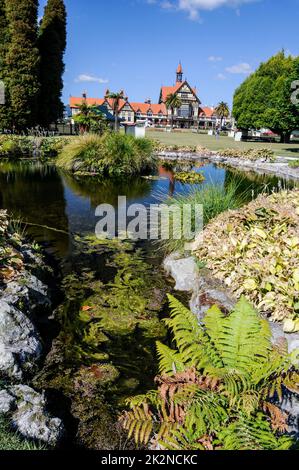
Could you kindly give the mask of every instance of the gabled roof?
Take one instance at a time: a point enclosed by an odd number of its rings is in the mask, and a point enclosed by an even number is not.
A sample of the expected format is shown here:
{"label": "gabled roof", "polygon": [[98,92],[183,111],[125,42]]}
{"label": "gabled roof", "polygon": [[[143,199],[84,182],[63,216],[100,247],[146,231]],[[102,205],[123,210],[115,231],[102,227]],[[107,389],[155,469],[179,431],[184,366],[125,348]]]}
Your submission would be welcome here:
{"label": "gabled roof", "polygon": [[176,93],[184,86],[187,85],[193,93],[194,95],[197,99],[200,104],[200,101],[197,95],[197,89],[195,88],[190,87],[190,86],[187,81],[181,82],[183,83],[177,82],[175,86],[169,87],[161,87],[160,97],[160,101],[165,103],[166,100],[168,95]]}
{"label": "gabled roof", "polygon": [[70,99],[69,103],[71,108],[78,108],[78,105],[81,105],[83,101],[87,101],[86,102],[89,106],[93,106],[95,105],[99,106],[103,105],[105,101],[104,99],[92,98],[83,98],[82,96],[80,97],[70,97]]}
{"label": "gabled roof", "polygon": [[215,112],[214,108],[206,107],[201,107],[200,114],[199,114],[200,116],[211,117],[214,115],[214,110]]}
{"label": "gabled roof", "polygon": [[167,115],[167,111],[165,106],[164,103],[159,104],[155,104],[136,102],[130,102],[131,106],[137,114],[138,111],[142,114],[146,114],[151,110],[154,115],[163,114],[163,115]]}
{"label": "gabled roof", "polygon": [[[132,110],[133,110],[131,105],[129,101],[121,99],[119,102],[119,111],[121,111],[126,105],[130,106]],[[114,99],[112,98],[106,98],[105,101],[111,108],[112,110],[114,106]]]}

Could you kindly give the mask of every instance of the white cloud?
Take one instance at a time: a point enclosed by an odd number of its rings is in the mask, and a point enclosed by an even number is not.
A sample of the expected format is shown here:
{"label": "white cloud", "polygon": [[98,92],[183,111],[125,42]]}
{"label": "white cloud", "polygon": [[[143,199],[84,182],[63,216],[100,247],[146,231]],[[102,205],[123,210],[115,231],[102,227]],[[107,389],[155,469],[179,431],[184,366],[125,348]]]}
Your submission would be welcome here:
{"label": "white cloud", "polygon": [[219,80],[226,80],[226,76],[222,73],[219,73],[216,78]]}
{"label": "white cloud", "polygon": [[226,68],[226,72],[233,74],[251,74],[253,71],[252,67],[247,63],[240,63]]}
{"label": "white cloud", "polygon": [[80,74],[75,80],[75,82],[80,83],[86,82],[90,82],[102,84],[106,84],[110,81],[109,80],[98,77],[92,75],[84,74]]}
{"label": "white cloud", "polygon": [[[174,9],[188,12],[190,20],[198,20],[200,16],[199,15],[201,10],[206,10],[211,11],[218,8],[223,7],[229,7],[238,8],[243,4],[255,2],[261,0],[162,0],[160,4],[164,8]],[[151,0],[147,0],[147,3],[156,3],[155,1]]]}
{"label": "white cloud", "polygon": [[224,59],[220,56],[213,56],[213,55],[209,57],[208,60],[208,61],[213,62],[219,62],[223,60]]}

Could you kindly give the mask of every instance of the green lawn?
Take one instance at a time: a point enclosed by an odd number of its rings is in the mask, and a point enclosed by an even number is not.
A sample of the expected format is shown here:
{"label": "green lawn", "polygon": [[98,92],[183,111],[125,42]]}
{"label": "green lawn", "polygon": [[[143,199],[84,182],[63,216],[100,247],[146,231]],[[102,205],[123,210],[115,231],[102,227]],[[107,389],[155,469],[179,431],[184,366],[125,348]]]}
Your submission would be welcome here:
{"label": "green lawn", "polygon": [[214,136],[209,136],[205,134],[198,134],[190,132],[184,132],[180,133],[172,132],[163,132],[147,130],[147,137],[159,140],[160,141],[165,144],[183,146],[195,146],[200,145],[211,150],[218,150],[230,148],[246,149],[251,148],[268,148],[274,151],[275,155],[293,157],[298,159],[299,155],[299,142],[287,144],[272,143],[240,142],[235,142],[234,139],[227,137],[220,137],[218,141]]}

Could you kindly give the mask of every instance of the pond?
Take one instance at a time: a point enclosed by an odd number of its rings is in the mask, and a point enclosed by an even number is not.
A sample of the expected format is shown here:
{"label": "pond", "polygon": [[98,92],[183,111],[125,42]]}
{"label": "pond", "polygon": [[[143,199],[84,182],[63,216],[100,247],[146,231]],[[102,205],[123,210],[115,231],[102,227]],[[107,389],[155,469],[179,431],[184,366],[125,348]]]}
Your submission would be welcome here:
{"label": "pond", "polygon": [[[161,166],[153,178],[135,178],[121,181],[101,180],[94,178],[77,178],[59,171],[54,165],[31,161],[13,163],[4,161],[0,165],[0,208],[7,209],[14,219],[26,224],[26,233],[43,247],[56,266],[59,273],[57,287],[66,295],[57,311],[60,326],[51,339],[56,338],[43,368],[33,382],[37,387],[45,389],[52,400],[55,413],[69,423],[71,442],[90,448],[119,448],[120,437],[112,417],[115,410],[123,408],[125,397],[147,390],[153,386],[153,378],[156,373],[155,340],[165,340],[166,332],[160,319],[167,314],[164,295],[172,290],[172,284],[166,280],[160,268],[162,253],[149,242],[132,246],[126,244],[98,245],[94,236],[95,226],[99,219],[95,215],[95,208],[102,203],[113,205],[117,210],[118,196],[127,196],[127,204],[138,203],[148,206],[176,194],[189,192],[195,186],[175,182],[172,171]],[[250,189],[249,194],[284,186],[293,186],[292,183],[269,177],[243,173],[218,167],[203,160],[194,167],[190,164],[188,168],[204,174],[205,182],[201,184],[216,183],[227,185],[231,182],[237,182],[240,193]]]}
{"label": "pond", "polygon": [[[160,178],[152,179],[137,178],[115,182],[107,180],[98,181],[94,178],[81,179],[62,173],[53,165],[49,165],[36,162],[0,162],[0,208],[6,209],[17,218],[26,223],[28,232],[36,241],[41,243],[61,261],[69,258],[71,247],[71,234],[77,233],[82,234],[93,232],[98,219],[95,215],[95,208],[102,203],[112,204],[117,210],[118,195],[126,196],[128,204],[139,203],[146,205],[157,203],[173,194],[184,193],[197,186],[172,181],[171,172],[160,170]],[[276,188],[280,185],[288,187],[294,184],[272,177],[254,175],[221,168],[203,161],[200,168],[192,168],[203,173],[206,179],[205,184],[212,182],[226,185],[231,181],[237,181],[240,193],[249,189],[257,193],[267,189]]]}

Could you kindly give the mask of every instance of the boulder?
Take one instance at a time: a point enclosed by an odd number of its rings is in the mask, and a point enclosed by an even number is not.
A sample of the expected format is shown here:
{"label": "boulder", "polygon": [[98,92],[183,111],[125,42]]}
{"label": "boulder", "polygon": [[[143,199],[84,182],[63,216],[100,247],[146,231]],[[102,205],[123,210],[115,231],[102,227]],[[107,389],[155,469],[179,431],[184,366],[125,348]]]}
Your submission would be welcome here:
{"label": "boulder", "polygon": [[164,261],[164,268],[168,275],[172,276],[176,283],[175,289],[179,291],[191,291],[195,288],[199,278],[199,271],[194,257],[183,258],[179,253],[175,253],[168,256]]}
{"label": "boulder", "polygon": [[40,357],[42,350],[41,342],[35,327],[29,318],[17,308],[9,304],[3,300],[0,300],[0,372],[4,375],[20,381],[23,377],[24,372],[30,372],[34,370],[37,361]]}
{"label": "boulder", "polygon": [[15,398],[11,395],[5,390],[1,390],[0,393],[0,414],[6,414],[8,413],[14,408],[15,404]]}
{"label": "boulder", "polygon": [[10,413],[11,424],[24,438],[38,440],[52,446],[56,446],[64,433],[64,428],[62,422],[59,418],[52,418],[45,408],[47,404],[45,399],[44,394],[40,394],[28,386],[24,385],[10,386],[8,390],[4,390],[0,391],[0,413],[6,414]]}

